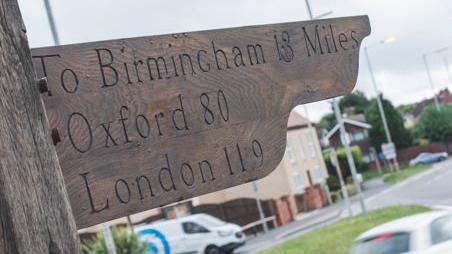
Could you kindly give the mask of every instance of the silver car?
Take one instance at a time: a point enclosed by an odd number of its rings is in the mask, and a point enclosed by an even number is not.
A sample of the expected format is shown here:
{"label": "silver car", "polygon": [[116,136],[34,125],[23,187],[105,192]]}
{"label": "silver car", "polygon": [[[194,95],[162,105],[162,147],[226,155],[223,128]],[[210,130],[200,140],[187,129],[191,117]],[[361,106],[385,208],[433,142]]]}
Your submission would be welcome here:
{"label": "silver car", "polygon": [[447,159],[448,155],[448,153],[446,152],[435,153],[431,153],[423,152],[425,153],[420,153],[418,156],[411,160],[410,160],[409,164],[410,166],[414,166],[418,164],[429,164],[433,163]]}

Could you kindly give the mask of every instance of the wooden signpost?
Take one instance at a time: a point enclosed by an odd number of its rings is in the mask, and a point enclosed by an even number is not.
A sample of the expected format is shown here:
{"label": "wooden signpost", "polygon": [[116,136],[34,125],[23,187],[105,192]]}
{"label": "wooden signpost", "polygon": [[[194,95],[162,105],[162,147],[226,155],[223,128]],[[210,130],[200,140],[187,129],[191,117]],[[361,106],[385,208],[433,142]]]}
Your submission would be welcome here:
{"label": "wooden signpost", "polygon": [[367,16],[341,18],[206,31],[125,39],[32,49],[33,61],[38,77],[47,77],[47,86],[41,86],[42,96],[77,227],[82,228],[105,221],[263,178],[277,167],[285,152],[287,119],[291,109],[297,105],[346,94],[352,90],[357,79],[360,42],[371,32]]}
{"label": "wooden signpost", "polygon": [[[17,0],[0,0],[0,102],[0,253],[81,253],[76,227],[81,228],[126,215],[259,179],[274,170],[284,155],[288,114],[294,106],[351,92],[357,78],[360,43],[370,32],[368,17],[364,16],[146,37],[35,49],[30,52]],[[37,82],[37,78],[48,78]]]}

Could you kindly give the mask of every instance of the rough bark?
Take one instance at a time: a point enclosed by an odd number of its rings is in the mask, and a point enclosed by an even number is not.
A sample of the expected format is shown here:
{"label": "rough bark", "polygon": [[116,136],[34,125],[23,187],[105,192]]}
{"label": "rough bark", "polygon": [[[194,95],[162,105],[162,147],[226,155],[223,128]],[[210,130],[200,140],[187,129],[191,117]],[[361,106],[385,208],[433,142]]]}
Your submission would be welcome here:
{"label": "rough bark", "polygon": [[26,35],[26,30],[20,12],[17,0],[0,0],[0,253],[80,253],[81,249],[74,221],[55,149],[50,138],[50,133],[46,117],[36,84],[36,79]]}

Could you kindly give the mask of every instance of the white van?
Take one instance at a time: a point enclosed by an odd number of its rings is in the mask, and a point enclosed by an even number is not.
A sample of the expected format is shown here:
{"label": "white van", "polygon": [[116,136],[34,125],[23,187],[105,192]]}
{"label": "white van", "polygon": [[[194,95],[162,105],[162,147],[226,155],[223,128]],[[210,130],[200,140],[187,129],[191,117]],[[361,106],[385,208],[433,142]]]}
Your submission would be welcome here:
{"label": "white van", "polygon": [[156,222],[150,225],[141,226],[135,228],[135,232],[140,238],[148,243],[148,251],[145,253],[160,254],[176,254],[189,253],[208,254],[231,253],[237,248],[245,244],[245,236],[240,226],[222,221],[212,216],[205,214],[197,214],[180,218]]}

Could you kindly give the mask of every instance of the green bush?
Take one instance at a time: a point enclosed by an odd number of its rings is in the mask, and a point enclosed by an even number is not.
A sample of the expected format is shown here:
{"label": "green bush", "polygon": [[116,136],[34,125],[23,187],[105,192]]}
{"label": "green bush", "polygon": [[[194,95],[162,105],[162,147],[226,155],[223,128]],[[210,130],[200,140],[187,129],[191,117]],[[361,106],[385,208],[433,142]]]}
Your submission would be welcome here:
{"label": "green bush", "polygon": [[[342,172],[343,178],[346,179],[351,176],[351,172],[349,168],[345,151],[344,147],[340,149],[336,150],[336,152],[341,170]],[[362,160],[362,154],[361,150],[359,146],[352,146],[350,147],[355,163],[356,167],[358,171],[359,172],[363,171],[365,166]],[[333,177],[337,177],[337,173],[335,167],[331,164],[330,159],[329,153],[327,152],[326,151],[323,155],[330,177],[335,176]]]}
{"label": "green bush", "polygon": [[330,190],[331,191],[335,191],[340,189],[340,183],[337,176],[335,175],[331,175],[331,173],[327,179],[327,184]]}
{"label": "green bush", "polygon": [[357,191],[355,186],[352,182],[351,184],[347,184],[346,186],[347,192],[349,196],[353,196],[357,194]]}
{"label": "green bush", "polygon": [[[139,239],[138,236],[126,228],[111,227],[112,235],[116,248],[117,254],[143,254],[147,247],[147,244]],[[104,254],[108,253],[104,238],[103,232],[98,232],[94,241],[87,242],[83,243],[83,252],[87,254]]]}
{"label": "green bush", "polygon": [[331,196],[333,203],[336,203],[342,200],[342,194],[340,190],[336,190],[338,191],[331,192]]}

